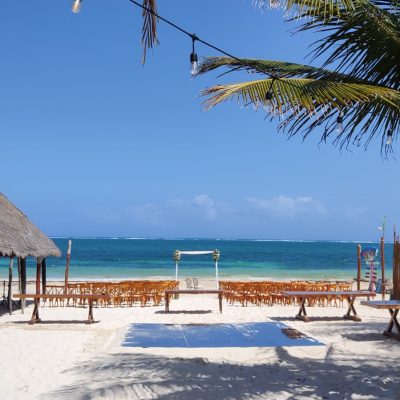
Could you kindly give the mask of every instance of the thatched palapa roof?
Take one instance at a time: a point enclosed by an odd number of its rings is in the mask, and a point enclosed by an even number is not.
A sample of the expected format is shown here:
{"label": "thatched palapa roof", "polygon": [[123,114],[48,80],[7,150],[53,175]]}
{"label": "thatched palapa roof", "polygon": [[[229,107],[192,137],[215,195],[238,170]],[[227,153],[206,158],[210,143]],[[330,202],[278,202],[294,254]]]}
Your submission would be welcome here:
{"label": "thatched palapa roof", "polygon": [[38,228],[13,204],[0,192],[0,256],[13,257],[19,257],[23,258],[30,256],[37,258],[44,258],[48,256],[55,256],[59,257],[61,253],[57,246]]}

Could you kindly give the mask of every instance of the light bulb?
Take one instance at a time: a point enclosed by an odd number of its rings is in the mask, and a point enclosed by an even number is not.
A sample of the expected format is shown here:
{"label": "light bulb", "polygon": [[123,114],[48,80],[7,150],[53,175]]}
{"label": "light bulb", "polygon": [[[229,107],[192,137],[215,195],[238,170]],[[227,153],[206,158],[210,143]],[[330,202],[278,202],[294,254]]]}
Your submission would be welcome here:
{"label": "light bulb", "polygon": [[336,129],[335,127],[336,132],[341,133],[343,132],[343,114],[342,116],[341,112],[337,118]]}
{"label": "light bulb", "polygon": [[275,8],[273,9],[279,8],[280,5],[279,0],[270,0],[269,2],[270,8]]}
{"label": "light bulb", "polygon": [[190,55],[191,68],[191,72],[192,76],[197,74],[198,59],[197,54],[193,51]]}
{"label": "light bulb", "polygon": [[386,145],[391,145],[393,140],[393,131],[391,130],[389,130],[387,134],[386,141]]}
{"label": "light bulb", "polygon": [[82,0],[73,0],[72,8],[72,12],[75,13],[79,13],[80,11]]}
{"label": "light bulb", "polygon": [[273,96],[271,91],[268,91],[265,96],[265,99],[263,104],[263,108],[267,111],[271,111],[272,107],[273,109],[273,104],[272,102]]}

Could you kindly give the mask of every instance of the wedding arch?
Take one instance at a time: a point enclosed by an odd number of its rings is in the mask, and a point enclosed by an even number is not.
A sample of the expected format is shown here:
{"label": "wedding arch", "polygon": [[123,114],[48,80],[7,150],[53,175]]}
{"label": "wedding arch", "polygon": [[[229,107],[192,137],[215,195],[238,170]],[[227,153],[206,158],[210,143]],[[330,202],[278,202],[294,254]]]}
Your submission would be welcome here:
{"label": "wedding arch", "polygon": [[173,256],[175,263],[175,280],[178,281],[178,276],[179,262],[181,258],[182,255],[198,255],[211,254],[215,264],[215,270],[216,278],[217,290],[219,287],[218,266],[218,262],[220,255],[220,253],[218,249],[213,249],[215,250],[195,251],[187,251],[175,250]]}

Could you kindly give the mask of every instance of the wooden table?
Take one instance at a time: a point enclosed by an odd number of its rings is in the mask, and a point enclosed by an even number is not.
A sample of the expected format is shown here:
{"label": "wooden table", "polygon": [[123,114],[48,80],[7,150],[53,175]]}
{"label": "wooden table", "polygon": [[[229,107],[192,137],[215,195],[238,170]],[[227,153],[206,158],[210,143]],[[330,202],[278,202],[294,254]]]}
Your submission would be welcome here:
{"label": "wooden table", "polygon": [[[389,337],[397,338],[395,339],[400,340],[400,324],[397,318],[400,308],[400,300],[389,300],[387,301],[361,301],[361,305],[372,307],[378,309],[386,309],[389,311],[391,319],[386,329],[382,334]],[[397,328],[397,334],[392,331],[394,326]]]}
{"label": "wooden table", "polygon": [[88,318],[85,322],[86,324],[90,324],[94,322],[93,313],[93,302],[97,300],[109,300],[113,297],[109,294],[15,294],[14,297],[21,299],[25,298],[30,298],[34,299],[34,308],[29,324],[34,324],[42,321],[39,317],[39,311],[40,299],[58,300],[73,299],[88,300],[89,309],[88,314]]}
{"label": "wooden table", "polygon": [[185,294],[218,294],[219,304],[219,309],[222,314],[222,306],[223,290],[219,289],[210,290],[202,289],[191,290],[177,289],[172,289],[170,290],[166,290],[165,293],[165,312],[169,312],[170,298],[172,295]]}
{"label": "wooden table", "polygon": [[287,297],[298,298],[300,301],[300,307],[299,312],[296,316],[297,319],[301,319],[305,322],[309,322],[310,318],[308,317],[306,312],[305,305],[306,300],[312,298],[317,299],[321,298],[326,299],[345,298],[348,304],[348,309],[346,313],[343,317],[345,320],[361,321],[361,318],[358,316],[354,306],[354,302],[357,297],[371,297],[375,296],[375,293],[366,291],[284,291],[282,294]]}

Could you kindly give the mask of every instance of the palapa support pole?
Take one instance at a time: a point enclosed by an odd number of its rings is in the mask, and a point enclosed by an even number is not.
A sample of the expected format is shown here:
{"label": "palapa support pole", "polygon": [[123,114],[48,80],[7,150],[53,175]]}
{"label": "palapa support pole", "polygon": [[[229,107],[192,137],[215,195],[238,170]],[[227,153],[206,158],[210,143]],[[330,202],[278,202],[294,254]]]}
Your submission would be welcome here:
{"label": "palapa support pole", "polygon": [[[21,259],[22,258],[18,257],[18,279],[19,293],[22,294],[22,282],[21,265]],[[24,304],[21,298],[19,302],[19,306],[21,309],[21,314],[24,314]]]}
{"label": "palapa support pole", "polygon": [[381,288],[382,292],[382,300],[386,299],[385,298],[386,287],[385,282],[385,265],[384,246],[384,236],[382,236],[381,239],[380,243],[381,261],[381,272],[382,284]]}
{"label": "palapa support pole", "polygon": [[[40,290],[41,276],[41,270],[42,262],[41,258],[37,258],[36,273],[36,294],[40,294]],[[38,308],[40,305],[40,298],[38,298],[34,300],[35,306],[35,308],[39,309]]]}
{"label": "palapa support pole", "polygon": [[176,260],[175,271],[175,281],[178,281],[178,263]]}
{"label": "palapa support pole", "polygon": [[[22,294],[26,294],[26,258],[22,258],[20,259],[21,263],[21,292]],[[21,300],[23,307],[23,309],[26,305],[26,299],[21,299]]]}
{"label": "palapa support pole", "polygon": [[66,258],[65,278],[64,293],[65,294],[67,294],[68,290],[69,272],[70,261],[71,255],[72,241],[70,240],[68,240],[68,244]]}
{"label": "palapa support pole", "polygon": [[361,246],[359,243],[357,246],[357,289],[359,292],[361,285]]}
{"label": "palapa support pole", "polygon": [[9,314],[12,315],[12,288],[13,270],[12,272],[13,266],[13,257],[10,258],[9,269],[9,276],[8,295],[8,300]]}
{"label": "palapa support pole", "polygon": [[45,294],[46,292],[47,275],[46,260],[47,259],[43,258],[41,268],[42,266],[42,293]]}
{"label": "palapa support pole", "polygon": [[41,258],[37,258],[36,271],[36,294],[40,294],[41,292],[41,270],[42,260]]}

